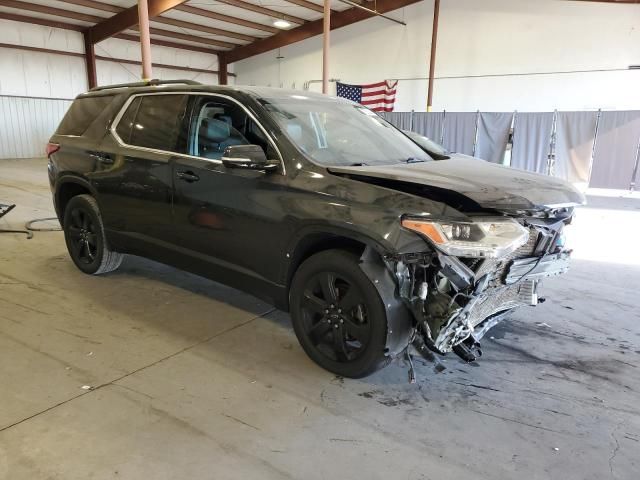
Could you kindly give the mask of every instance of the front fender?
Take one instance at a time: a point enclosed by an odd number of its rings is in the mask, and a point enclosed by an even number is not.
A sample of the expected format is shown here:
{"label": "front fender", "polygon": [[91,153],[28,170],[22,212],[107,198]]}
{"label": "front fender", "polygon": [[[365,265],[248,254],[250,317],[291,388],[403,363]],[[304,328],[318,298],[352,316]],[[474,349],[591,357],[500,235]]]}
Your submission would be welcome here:
{"label": "front fender", "polygon": [[387,331],[386,352],[387,356],[394,358],[405,351],[414,333],[414,324],[412,315],[398,294],[397,283],[392,273],[379,255],[370,248],[366,248],[361,258],[360,267],[372,282],[377,290],[385,306],[387,321]]}

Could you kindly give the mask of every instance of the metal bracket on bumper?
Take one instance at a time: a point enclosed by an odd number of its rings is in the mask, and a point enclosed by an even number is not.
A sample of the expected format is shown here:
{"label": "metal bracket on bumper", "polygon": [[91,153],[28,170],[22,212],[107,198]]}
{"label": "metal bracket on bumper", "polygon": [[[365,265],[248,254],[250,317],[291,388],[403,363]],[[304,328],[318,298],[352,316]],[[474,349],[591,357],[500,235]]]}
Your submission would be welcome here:
{"label": "metal bracket on bumper", "polygon": [[555,254],[546,255],[542,257],[532,257],[513,260],[504,281],[508,286],[526,278],[528,280],[536,280],[541,278],[563,274],[569,270],[570,252],[566,251]]}

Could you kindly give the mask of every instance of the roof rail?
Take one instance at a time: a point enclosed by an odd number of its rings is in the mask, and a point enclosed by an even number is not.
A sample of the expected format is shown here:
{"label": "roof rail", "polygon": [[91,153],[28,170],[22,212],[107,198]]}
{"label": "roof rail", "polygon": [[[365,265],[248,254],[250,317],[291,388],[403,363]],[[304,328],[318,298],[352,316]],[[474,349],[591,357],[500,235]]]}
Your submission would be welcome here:
{"label": "roof rail", "polygon": [[202,83],[192,80],[185,79],[177,80],[165,80],[153,79],[147,81],[131,83],[127,83],[104,86],[95,87],[89,90],[91,92],[120,88],[154,86],[163,85],[179,84],[194,85],[202,85]]}

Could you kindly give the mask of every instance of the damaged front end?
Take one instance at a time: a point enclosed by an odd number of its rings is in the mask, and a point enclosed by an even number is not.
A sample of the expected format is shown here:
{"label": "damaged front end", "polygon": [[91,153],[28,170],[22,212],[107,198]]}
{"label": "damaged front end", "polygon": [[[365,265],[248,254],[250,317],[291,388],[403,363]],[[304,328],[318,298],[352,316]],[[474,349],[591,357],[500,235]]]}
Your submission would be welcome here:
{"label": "damaged front end", "polygon": [[481,355],[479,342],[486,332],[516,308],[525,305],[534,305],[543,300],[538,298],[538,285],[543,278],[564,273],[568,270],[570,251],[564,249],[563,227],[571,221],[572,209],[561,209],[541,216],[481,218],[465,223],[436,222],[422,218],[408,218],[403,220],[403,226],[418,233],[425,238],[432,247],[423,252],[387,255],[385,261],[394,273],[400,296],[413,315],[415,322],[413,344],[421,353],[428,349],[439,354],[445,354],[452,351],[469,363]]}

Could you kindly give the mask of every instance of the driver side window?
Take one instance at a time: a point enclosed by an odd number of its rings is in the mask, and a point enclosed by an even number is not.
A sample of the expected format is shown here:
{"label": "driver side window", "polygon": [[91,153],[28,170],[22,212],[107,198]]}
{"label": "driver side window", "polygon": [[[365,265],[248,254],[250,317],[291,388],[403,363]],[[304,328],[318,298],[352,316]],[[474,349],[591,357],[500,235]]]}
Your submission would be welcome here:
{"label": "driver side window", "polygon": [[261,146],[269,158],[271,151],[270,144],[262,132],[241,107],[235,103],[223,98],[219,98],[211,96],[204,96],[196,99],[191,119],[190,132],[188,143],[188,154],[193,156],[216,160],[220,160],[226,148],[235,145],[248,145],[252,144]]}

